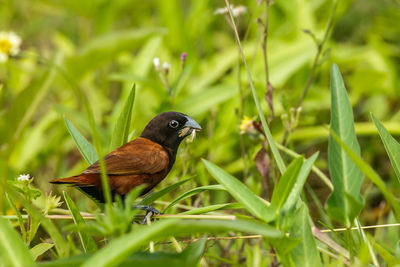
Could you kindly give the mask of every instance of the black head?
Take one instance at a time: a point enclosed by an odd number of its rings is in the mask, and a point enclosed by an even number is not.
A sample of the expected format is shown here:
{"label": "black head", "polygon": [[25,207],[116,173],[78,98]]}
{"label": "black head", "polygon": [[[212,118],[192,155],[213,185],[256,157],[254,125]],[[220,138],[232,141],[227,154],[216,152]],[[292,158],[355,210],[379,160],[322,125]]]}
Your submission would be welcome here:
{"label": "black head", "polygon": [[184,114],[177,112],[165,112],[160,114],[155,117],[150,121],[142,132],[141,137],[147,138],[161,145],[169,148],[175,151],[178,149],[179,145],[184,138],[189,135],[194,131],[198,131],[202,129],[198,123],[188,116]]}

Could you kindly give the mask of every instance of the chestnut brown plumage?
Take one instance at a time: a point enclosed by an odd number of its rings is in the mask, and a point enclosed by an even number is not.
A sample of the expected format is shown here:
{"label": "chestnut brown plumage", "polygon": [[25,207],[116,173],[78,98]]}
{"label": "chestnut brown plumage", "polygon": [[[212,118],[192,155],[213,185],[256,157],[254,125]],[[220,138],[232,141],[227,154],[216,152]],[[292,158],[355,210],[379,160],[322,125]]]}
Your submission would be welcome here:
{"label": "chestnut brown plumage", "polygon": [[[145,128],[140,136],[111,152],[104,157],[111,192],[113,196],[117,194],[123,197],[127,194],[134,188],[142,184],[146,186],[142,194],[147,193],[167,176],[175,161],[178,148],[182,140],[193,132],[201,130],[200,125],[187,115],[177,112],[166,112],[158,115],[151,120]],[[79,188],[100,202],[104,202],[104,196],[101,183],[101,175],[99,162],[97,161],[80,174],[72,177],[56,179],[49,181],[54,184],[70,184]]]}

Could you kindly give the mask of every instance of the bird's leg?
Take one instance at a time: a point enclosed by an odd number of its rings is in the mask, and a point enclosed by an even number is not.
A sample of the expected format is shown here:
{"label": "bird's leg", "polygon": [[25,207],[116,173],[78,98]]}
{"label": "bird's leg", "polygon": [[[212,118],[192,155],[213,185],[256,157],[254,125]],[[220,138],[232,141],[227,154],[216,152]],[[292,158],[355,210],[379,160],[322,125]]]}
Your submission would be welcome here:
{"label": "bird's leg", "polygon": [[139,209],[147,211],[142,222],[142,224],[147,224],[147,216],[149,215],[151,220],[153,219],[151,218],[154,214],[155,215],[162,213],[156,209],[152,206],[148,205],[136,205],[132,207],[135,209]]}

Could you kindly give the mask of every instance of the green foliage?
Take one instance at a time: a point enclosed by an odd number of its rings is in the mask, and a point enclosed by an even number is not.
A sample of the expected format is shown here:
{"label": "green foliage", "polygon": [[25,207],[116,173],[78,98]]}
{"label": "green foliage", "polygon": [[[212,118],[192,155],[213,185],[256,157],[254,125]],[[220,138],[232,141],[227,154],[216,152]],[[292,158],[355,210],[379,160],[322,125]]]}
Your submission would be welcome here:
{"label": "green foliage", "polygon": [[[396,140],[400,133],[399,93],[400,21],[396,0],[229,1],[233,6],[234,20],[227,14],[212,14],[226,1],[92,1],[0,0],[0,31],[13,30],[22,37],[21,52],[0,65],[0,266],[79,266],[83,265],[210,266],[228,265],[239,266],[328,266],[355,265],[395,266],[400,261],[399,230],[394,226],[365,231],[348,229],[356,222],[357,226],[393,224],[400,220],[400,208],[396,196],[400,193],[399,144]],[[139,135],[146,124],[157,113],[176,109],[195,118],[203,128],[193,143],[182,142],[175,163],[167,178],[148,195],[139,196],[141,188],[136,188],[123,200],[118,198],[112,203],[102,156]],[[102,182],[108,204],[99,206],[72,187],[54,186],[48,183],[52,178],[75,176],[99,158],[103,174]],[[159,216],[149,225],[140,225],[144,215],[132,205],[152,205],[168,214]],[[314,226],[320,229],[348,228],[345,232],[323,233],[310,230]],[[15,179],[22,173],[30,173],[35,179]],[[156,69],[152,61],[156,57],[160,59],[160,68]],[[0,60],[4,50],[0,39]],[[326,129],[330,116],[331,130]]]}
{"label": "green foliage", "polygon": [[63,192],[64,198],[69,210],[70,210],[72,216],[75,224],[77,227],[78,232],[84,251],[87,253],[93,252],[97,250],[97,246],[93,238],[87,233],[83,231],[81,231],[81,228],[85,226],[85,222],[80,213],[80,212],[73,201],[66,192]]}
{"label": "green foliage", "polygon": [[275,218],[273,210],[266,202],[261,199],[256,195],[247,187],[236,178],[232,176],[227,173],[222,169],[208,161],[203,159],[203,163],[212,176],[221,184],[226,188],[226,189],[232,196],[234,198],[246,207],[249,212],[258,218],[267,222],[271,221]]}
{"label": "green foliage", "polygon": [[[360,212],[363,206],[363,200],[360,191],[363,179],[363,175],[356,165],[345,152],[345,150],[337,143],[333,137],[330,137],[329,144],[329,169],[334,187],[333,191],[327,202],[327,211],[331,217],[347,227],[351,226],[354,219]],[[331,131],[338,135],[347,146],[354,151],[355,154],[360,155],[360,149],[355,132],[353,114],[343,81],[338,67],[335,63],[331,69]]]}
{"label": "green foliage", "polygon": [[277,183],[271,198],[271,206],[277,214],[281,210],[293,188],[295,184],[298,180],[298,176],[303,164],[303,158],[299,157],[291,163],[283,174],[278,183]]}
{"label": "green foliage", "polygon": [[133,106],[136,89],[136,85],[134,84],[127,100],[115,126],[115,128],[112,137],[110,146],[110,150],[113,150],[128,142],[128,138],[130,125],[131,121],[131,117]]}
{"label": "green foliage", "polygon": [[372,113],[371,116],[377,128],[380,135],[382,141],[385,147],[387,153],[392,164],[394,170],[396,174],[398,180],[400,183],[400,145],[390,134],[385,128],[379,120],[378,121]]}
{"label": "green foliage", "polygon": [[7,266],[34,266],[34,260],[29,250],[25,245],[21,238],[18,234],[12,227],[7,220],[0,217],[0,257],[2,260],[2,265]]}
{"label": "green foliage", "polygon": [[64,117],[65,123],[69,132],[73,138],[77,147],[86,161],[87,163],[92,164],[98,160],[98,156],[95,150],[91,144],[87,141],[85,137],[83,137],[80,133],[71,122],[70,122],[65,118]]}

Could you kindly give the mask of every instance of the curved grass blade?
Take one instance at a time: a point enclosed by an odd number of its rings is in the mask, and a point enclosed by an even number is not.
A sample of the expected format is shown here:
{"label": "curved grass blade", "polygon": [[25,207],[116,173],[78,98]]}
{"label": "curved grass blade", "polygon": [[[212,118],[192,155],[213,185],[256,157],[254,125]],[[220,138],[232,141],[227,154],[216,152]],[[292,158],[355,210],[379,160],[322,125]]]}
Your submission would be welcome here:
{"label": "curved grass blade", "polygon": [[256,195],[245,185],[236,178],[226,172],[222,169],[208,161],[202,158],[203,163],[209,172],[219,183],[223,185],[232,196],[234,198],[244,206],[250,213],[264,221],[268,222],[272,221],[275,217],[274,211],[271,207],[267,206],[265,202]]}
{"label": "curved grass blade", "polygon": [[192,179],[190,178],[183,180],[167,187],[159,191],[157,191],[145,197],[139,204],[140,205],[149,205],[166,194],[177,188],[181,185],[185,183],[190,180]]}
{"label": "curved grass blade", "polygon": [[119,147],[127,142],[128,140],[130,124],[131,124],[132,111],[135,97],[136,85],[137,84],[134,84],[129,95],[128,99],[127,99],[119,117],[115,126],[110,145],[110,150],[113,150]]}
{"label": "curved grass blade", "polygon": [[34,260],[28,248],[15,230],[11,226],[7,220],[0,217],[0,252],[1,264],[4,266],[22,266],[20,267],[29,266],[35,266]]}
{"label": "curved grass blade", "polygon": [[192,189],[182,194],[176,198],[164,209],[163,213],[165,213],[168,209],[172,207],[178,202],[182,200],[197,194],[202,192],[206,190],[226,190],[223,186],[219,185],[206,185],[208,186],[203,186]]}
{"label": "curved grass blade", "polygon": [[[346,226],[350,226],[363,207],[363,199],[360,192],[362,183],[364,178],[363,174],[345,151],[335,140],[331,135],[329,141],[329,154],[328,159],[329,165],[329,169],[334,187],[334,189],[327,201],[326,208],[329,215],[342,224]],[[331,68],[331,133],[334,132],[356,155],[360,156],[360,149],[354,127],[354,119],[352,109],[341,74],[337,65],[333,64]]]}
{"label": "curved grass blade", "polygon": [[229,209],[236,209],[241,208],[244,206],[240,203],[226,203],[222,204],[219,204],[207,206],[199,208],[197,208],[184,212],[178,214],[190,215],[201,214],[218,210]]}
{"label": "curved grass blade", "polygon": [[371,113],[371,116],[375,124],[385,148],[386,151],[389,157],[391,163],[396,174],[396,176],[399,182],[400,182],[400,145],[390,134],[379,120]]}
{"label": "curved grass blade", "polygon": [[297,178],[283,207],[283,210],[289,210],[295,206],[299,199],[305,183],[316,159],[317,159],[319,153],[317,152],[304,162],[298,174]]}
{"label": "curved grass blade", "polygon": [[264,238],[279,238],[283,236],[281,232],[274,228],[268,225],[251,221],[239,220],[225,221],[217,220],[180,220],[170,219],[155,223],[150,226],[139,226],[136,230],[111,241],[107,246],[101,249],[85,262],[82,266],[87,267],[117,266],[130,256],[131,253],[136,251],[151,240],[158,240],[172,236],[185,236],[193,234],[212,233],[214,234],[220,232],[235,231],[262,235]]}
{"label": "curved grass blade", "polygon": [[75,127],[68,119],[64,118],[66,126],[69,132],[73,138],[75,143],[77,146],[80,152],[88,164],[90,165],[97,161],[98,160],[98,156],[94,148],[87,140]]}
{"label": "curved grass blade", "polygon": [[370,165],[369,165],[358,155],[348,146],[331,130],[331,135],[340,146],[344,149],[346,153],[369,180],[375,184],[382,193],[388,202],[392,207],[394,211],[397,220],[400,221],[400,206],[398,202],[392,193],[388,190],[387,190],[385,182],[382,179],[372,168]]}
{"label": "curved grass blade", "polygon": [[54,247],[54,244],[48,243],[41,243],[37,245],[30,249],[30,251],[35,261],[40,255],[41,255],[45,253],[47,251],[53,247]]}
{"label": "curved grass blade", "polygon": [[77,226],[78,232],[82,245],[83,248],[86,253],[97,251],[97,247],[96,243],[92,237],[88,233],[84,232],[81,231],[81,227],[86,224],[83,218],[72,199],[70,198],[68,194],[64,191],[63,193],[65,201],[70,211],[75,224]]}

